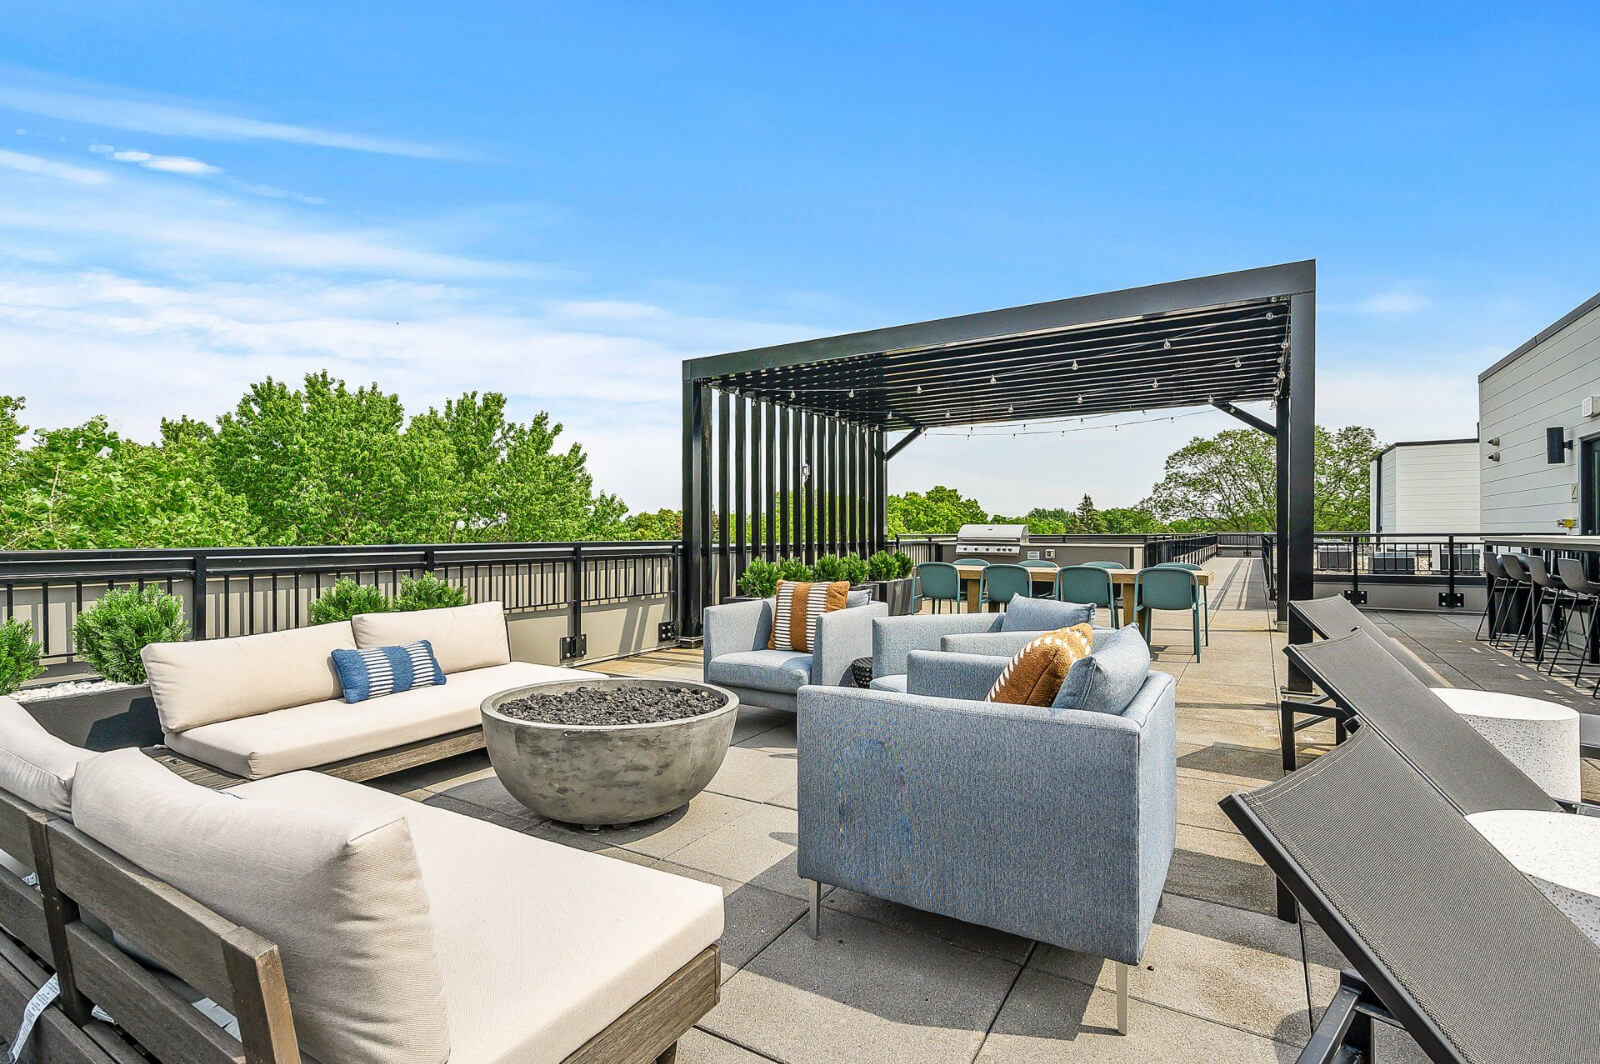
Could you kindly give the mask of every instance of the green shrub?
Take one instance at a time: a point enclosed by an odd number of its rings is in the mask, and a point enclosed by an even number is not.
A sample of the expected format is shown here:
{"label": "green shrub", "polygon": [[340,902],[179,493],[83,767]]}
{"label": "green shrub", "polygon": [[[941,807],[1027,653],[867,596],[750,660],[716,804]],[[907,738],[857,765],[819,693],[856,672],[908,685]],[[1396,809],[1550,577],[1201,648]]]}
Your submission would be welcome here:
{"label": "green shrub", "polygon": [[129,684],[141,684],[148,680],[138,651],[150,643],[184,641],[190,635],[181,600],[156,587],[148,586],[141,589],[126,588],[109,591],[92,606],[77,617],[73,631],[76,654],[108,680]]}
{"label": "green shrub", "polygon": [[758,559],[751,562],[737,582],[738,591],[742,595],[759,598],[766,598],[775,594],[780,576],[780,566],[764,560]]}
{"label": "green shrub", "polygon": [[31,622],[23,620],[10,619],[0,625],[0,695],[8,695],[16,691],[25,683],[45,670],[40,664],[41,646],[34,640]]}
{"label": "green shrub", "polygon": [[869,578],[869,565],[859,554],[852,552],[842,558],[842,567],[845,574],[844,578],[853,586],[865,583]]}
{"label": "green shrub", "polygon": [[806,582],[813,581],[818,578],[815,570],[798,558],[786,558],[777,563],[778,577],[782,580],[796,582]]}
{"label": "green shrub", "polygon": [[395,611],[401,612],[441,608],[459,607],[467,604],[467,597],[464,589],[447,583],[429,572],[418,578],[404,578],[390,608]]}
{"label": "green shrub", "polygon": [[897,578],[906,578],[911,576],[915,569],[915,563],[909,555],[903,552],[897,551],[891,555],[896,565]]}
{"label": "green shrub", "polygon": [[868,578],[875,581],[884,581],[896,579],[898,575],[898,566],[893,556],[889,552],[880,550],[871,555],[867,560]]}
{"label": "green shrub", "polygon": [[844,559],[838,555],[826,554],[818,557],[813,569],[815,581],[830,582],[848,579]]}
{"label": "green shrub", "polygon": [[349,578],[342,578],[310,604],[311,625],[318,625],[348,620],[359,614],[388,612],[392,606],[377,587],[362,585]]}

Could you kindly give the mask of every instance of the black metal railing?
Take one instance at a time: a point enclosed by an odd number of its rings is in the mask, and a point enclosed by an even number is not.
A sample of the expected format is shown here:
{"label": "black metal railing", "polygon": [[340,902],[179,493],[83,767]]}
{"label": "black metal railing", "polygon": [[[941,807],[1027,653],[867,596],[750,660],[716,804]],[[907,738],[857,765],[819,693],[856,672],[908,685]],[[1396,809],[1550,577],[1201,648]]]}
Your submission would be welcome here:
{"label": "black metal railing", "polygon": [[[1142,547],[1145,564],[1153,565],[1163,562],[1179,562],[1200,563],[1216,555],[1219,538],[1218,533],[1198,534],[1052,534],[1030,535],[1027,540],[1031,546],[1049,546],[1095,544],[1121,548]],[[953,535],[928,534],[924,535],[901,535],[896,538],[895,548],[906,553],[917,563],[940,560],[940,547],[955,543],[957,537]]]}
{"label": "black metal railing", "polygon": [[17,618],[30,621],[49,665],[74,661],[72,630],[77,617],[110,588],[158,586],[181,600],[193,639],[259,634],[308,624],[310,603],[337,580],[347,577],[393,594],[404,579],[429,573],[466,591],[469,601],[500,601],[509,615],[566,609],[569,619],[562,657],[583,657],[583,608],[641,598],[677,596],[681,546],[676,542],[571,542],[563,543],[475,544],[0,552],[0,620]]}
{"label": "black metal railing", "polygon": [[1144,558],[1147,565],[1176,562],[1198,564],[1215,556],[1219,545],[1219,535],[1214,533],[1202,534],[1180,534],[1147,536],[1145,545]]}

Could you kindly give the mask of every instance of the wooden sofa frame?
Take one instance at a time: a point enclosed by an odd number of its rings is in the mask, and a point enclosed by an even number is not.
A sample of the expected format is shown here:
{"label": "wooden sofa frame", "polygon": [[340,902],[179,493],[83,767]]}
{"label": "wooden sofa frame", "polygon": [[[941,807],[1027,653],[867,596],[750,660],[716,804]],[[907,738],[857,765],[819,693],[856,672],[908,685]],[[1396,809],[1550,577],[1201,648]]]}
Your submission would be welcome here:
{"label": "wooden sofa frame", "polygon": [[[0,924],[19,941],[0,941],[0,1016],[16,1015],[47,975],[20,946],[51,959],[61,984],[60,1008],[45,1010],[33,1034],[40,1063],[133,1064],[144,1059],[110,1026],[93,1018],[93,1004],[102,1007],[156,1062],[172,1064],[296,1064],[302,1060],[278,947],[248,928],[234,924],[167,883],[153,877],[66,822],[0,792],[0,848],[30,856],[41,881],[37,892],[13,876],[0,876]],[[677,1040],[719,1001],[720,947],[714,943],[567,1058],[564,1064],[648,1064],[674,1060]],[[240,1023],[238,1041],[200,1013],[151,970],[83,922],[81,912],[89,911],[130,939],[164,967],[232,1013]]]}

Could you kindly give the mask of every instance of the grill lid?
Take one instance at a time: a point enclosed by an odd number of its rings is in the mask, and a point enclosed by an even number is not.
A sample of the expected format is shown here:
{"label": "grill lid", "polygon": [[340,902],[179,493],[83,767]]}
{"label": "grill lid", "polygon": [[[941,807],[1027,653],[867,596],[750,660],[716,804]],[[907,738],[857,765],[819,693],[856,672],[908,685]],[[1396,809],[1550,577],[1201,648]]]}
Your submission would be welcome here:
{"label": "grill lid", "polygon": [[1022,524],[969,524],[961,526],[956,539],[961,543],[981,543],[1020,544],[1027,536],[1027,526]]}

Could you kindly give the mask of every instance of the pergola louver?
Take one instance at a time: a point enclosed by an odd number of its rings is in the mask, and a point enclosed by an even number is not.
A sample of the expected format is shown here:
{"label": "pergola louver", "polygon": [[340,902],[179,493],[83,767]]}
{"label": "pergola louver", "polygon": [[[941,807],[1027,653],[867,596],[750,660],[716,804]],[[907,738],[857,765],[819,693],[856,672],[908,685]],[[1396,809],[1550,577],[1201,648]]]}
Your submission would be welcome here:
{"label": "pergola louver", "polygon": [[[1315,262],[1306,261],[689,360],[684,363],[684,623],[687,633],[698,629],[700,607],[726,595],[750,558],[881,548],[885,543],[886,462],[909,438],[888,449],[886,433],[989,424],[1049,423],[1098,415],[1212,405],[1278,437],[1279,563],[1290,598],[1310,597],[1314,398]],[[1271,427],[1234,404],[1275,400],[1277,418]]]}

